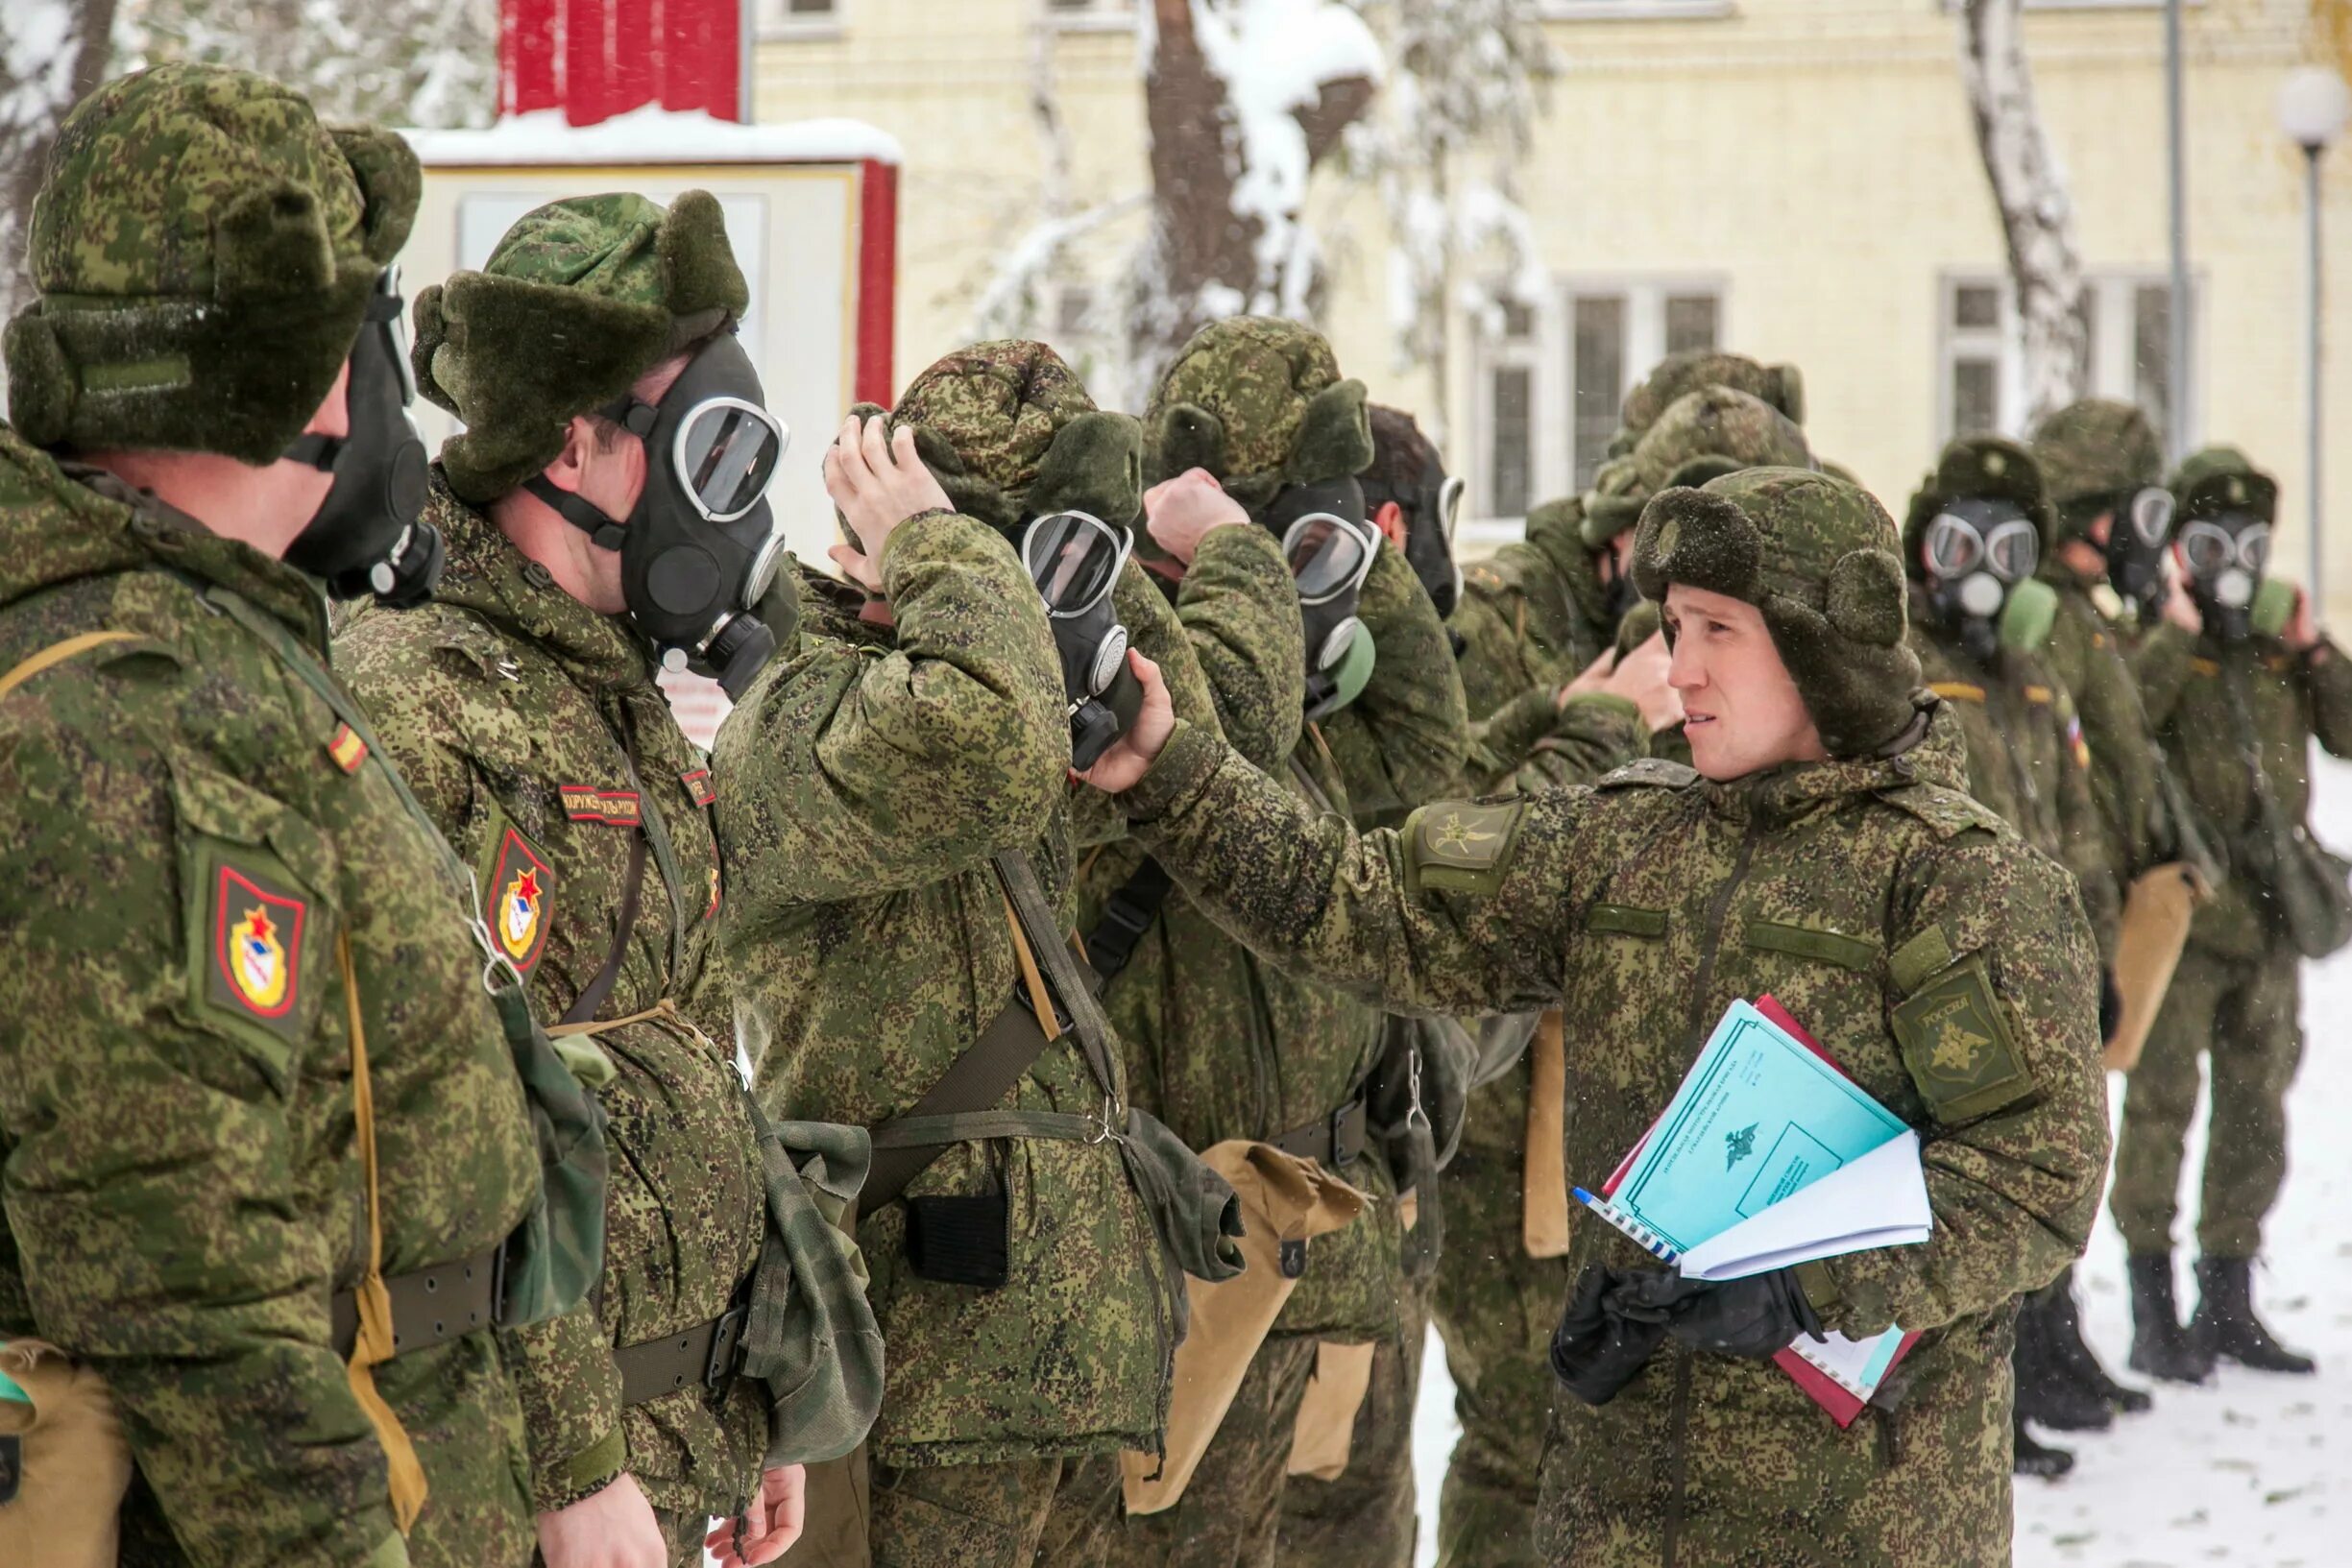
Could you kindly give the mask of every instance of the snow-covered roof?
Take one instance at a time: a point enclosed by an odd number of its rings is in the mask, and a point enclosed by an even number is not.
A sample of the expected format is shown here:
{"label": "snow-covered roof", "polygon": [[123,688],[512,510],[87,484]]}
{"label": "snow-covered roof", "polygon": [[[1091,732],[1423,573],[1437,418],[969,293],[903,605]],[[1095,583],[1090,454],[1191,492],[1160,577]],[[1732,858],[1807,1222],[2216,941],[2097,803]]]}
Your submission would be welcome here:
{"label": "snow-covered roof", "polygon": [[650,105],[585,128],[569,125],[561,109],[539,110],[509,117],[484,131],[404,130],[401,133],[427,167],[627,163],[837,162],[873,159],[893,164],[904,162],[899,140],[866,122],[845,118],[825,118],[748,126],[715,119],[703,110],[677,112]]}

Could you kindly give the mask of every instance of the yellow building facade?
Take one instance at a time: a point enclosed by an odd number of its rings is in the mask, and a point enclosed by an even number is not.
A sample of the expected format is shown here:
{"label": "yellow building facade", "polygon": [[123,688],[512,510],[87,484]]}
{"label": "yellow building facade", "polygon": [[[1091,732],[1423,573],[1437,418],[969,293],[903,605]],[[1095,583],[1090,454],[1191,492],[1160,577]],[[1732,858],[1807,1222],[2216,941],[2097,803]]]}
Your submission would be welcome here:
{"label": "yellow building facade", "polygon": [[[1541,274],[1503,308],[1457,309],[1442,399],[1430,369],[1396,362],[1382,207],[1340,170],[1319,170],[1310,207],[1332,272],[1324,322],[1345,369],[1444,432],[1450,466],[1468,476],[1480,539],[1507,537],[1526,505],[1576,487],[1608,435],[1624,387],[1668,348],[1709,343],[1803,368],[1815,449],[1855,471],[1897,512],[1947,436],[1989,423],[2014,431],[2024,416],[2001,241],[1960,82],[1956,25],[1944,0],[1535,0],[1561,62],[1519,181]],[[972,334],[1002,259],[1048,213],[1101,216],[1064,250],[1064,269],[1038,302],[1037,331],[1083,365],[1106,401],[1122,389],[1115,300],[1150,184],[1133,0],[764,0],[754,99],[762,120],[847,113],[874,122],[904,143],[898,330],[900,379]],[[2276,90],[2311,47],[2307,0],[2209,0],[2187,7],[2193,440],[2236,442],[2282,479],[2281,569],[2302,576],[2306,546],[2304,160],[2276,128]],[[2132,0],[2028,5],[2027,49],[2045,121],[2070,183],[2091,292],[2093,390],[2144,401],[2162,425],[2169,306],[2162,6]],[[2323,221],[2336,239],[2327,267],[2330,428],[2352,428],[2352,156],[2341,148],[2322,165]],[[2329,597],[2352,608],[2352,450],[2327,463]],[[1059,127],[1034,111],[1042,85]]]}

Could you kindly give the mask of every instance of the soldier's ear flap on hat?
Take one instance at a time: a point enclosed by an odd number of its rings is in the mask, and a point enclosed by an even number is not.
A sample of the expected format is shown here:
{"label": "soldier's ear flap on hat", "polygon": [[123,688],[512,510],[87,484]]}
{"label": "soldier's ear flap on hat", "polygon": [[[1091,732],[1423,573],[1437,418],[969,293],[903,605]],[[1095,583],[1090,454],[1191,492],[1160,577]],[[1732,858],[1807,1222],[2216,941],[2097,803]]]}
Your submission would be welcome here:
{"label": "soldier's ear flap on hat", "polygon": [[1644,597],[1663,601],[1669,585],[1676,583],[1742,599],[1752,599],[1762,557],[1762,538],[1752,519],[1729,498],[1701,490],[1675,488],[1662,491],[1649,500],[1642,512],[1634,549],[1633,566],[1636,583]]}
{"label": "soldier's ear flap on hat", "polygon": [[1128,415],[1098,410],[1072,418],[1055,433],[1026,493],[1026,512],[1033,518],[1072,510],[1084,512],[1115,526],[1124,526],[1141,512],[1142,427]]}
{"label": "soldier's ear flap on hat", "polygon": [[1901,565],[1883,549],[1861,549],[1848,552],[1836,562],[1826,584],[1825,610],[1830,626],[1848,641],[1881,648],[1896,646],[1904,636],[1906,589]]}
{"label": "soldier's ear flap on hat", "polygon": [[1225,438],[1223,423],[1215,415],[1196,404],[1176,401],[1161,411],[1152,436],[1152,472],[1162,480],[1197,468],[1222,477],[1226,473]]}
{"label": "soldier's ear flap on hat", "polygon": [[1367,388],[1360,380],[1344,379],[1322,389],[1307,401],[1298,434],[1284,469],[1284,479],[1294,483],[1321,483],[1360,473],[1371,465],[1375,454],[1369,415]]}
{"label": "soldier's ear flap on hat", "polygon": [[366,254],[380,266],[390,263],[407,241],[421,199],[422,176],[418,159],[406,141],[396,133],[372,126],[329,127],[329,133],[354,175],[364,199],[363,246]]}
{"label": "soldier's ear flap on hat", "polygon": [[79,380],[50,322],[36,310],[27,310],[9,322],[0,340],[0,357],[6,363],[9,419],[23,439],[43,447],[59,445],[69,435]]}
{"label": "soldier's ear flap on hat", "polygon": [[447,329],[442,311],[443,285],[433,284],[422,290],[411,306],[410,366],[420,394],[432,403],[453,414],[458,412],[457,404],[449,393],[442,387],[433,372],[433,355],[447,340]]}
{"label": "soldier's ear flap on hat", "polygon": [[1801,425],[1805,422],[1806,407],[1804,383],[1801,370],[1793,364],[1783,363],[1767,368],[1767,374],[1772,390],[1766,399],[1792,422]]}
{"label": "soldier's ear flap on hat", "polygon": [[672,316],[690,320],[715,311],[719,316],[694,336],[715,328],[722,322],[739,321],[748,306],[748,288],[732,251],[720,203],[708,191],[689,190],[672,202],[657,234],[657,252],[663,268],[666,304]]}

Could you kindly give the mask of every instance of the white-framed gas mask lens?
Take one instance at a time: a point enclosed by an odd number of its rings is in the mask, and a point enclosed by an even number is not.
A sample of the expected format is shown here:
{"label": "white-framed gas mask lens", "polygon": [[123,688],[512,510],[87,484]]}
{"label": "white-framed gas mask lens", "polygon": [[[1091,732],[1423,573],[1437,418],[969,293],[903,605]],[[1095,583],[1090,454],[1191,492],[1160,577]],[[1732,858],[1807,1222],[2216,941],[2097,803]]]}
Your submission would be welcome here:
{"label": "white-framed gas mask lens", "polygon": [[745,399],[719,396],[698,405],[681,422],[673,445],[672,467],[695,510],[707,520],[726,523],[743,516],[761,501],[775,477],[788,442],[788,430],[771,413]]}
{"label": "white-framed gas mask lens", "polygon": [[1024,532],[1021,550],[1024,566],[1044,600],[1049,615],[1068,619],[1089,612],[1112,591],[1131,546],[1130,535],[1085,512],[1068,511],[1043,516],[1032,521]]}
{"label": "white-framed gas mask lens", "polygon": [[1449,475],[1444,479],[1438,492],[1437,508],[1443,538],[1450,551],[1455,540],[1467,489],[1467,481],[1463,476]]}
{"label": "white-framed gas mask lens", "polygon": [[773,586],[786,551],[786,536],[780,523],[762,546],[746,578],[743,606],[747,610],[756,607]]}
{"label": "white-framed gas mask lens", "polygon": [[411,354],[411,343],[402,292],[401,271],[398,263],[388,265],[379,276],[376,285],[376,295],[391,300],[393,308],[385,328],[401,391],[401,403],[405,408],[414,405],[418,393]]}
{"label": "white-framed gas mask lens", "polygon": [[2178,538],[2183,560],[2194,576],[2212,579],[2234,565],[2259,576],[2267,564],[2270,526],[2254,521],[2237,531],[2201,519],[2183,525]]}
{"label": "white-framed gas mask lens", "polygon": [[1322,604],[1360,587],[1369,574],[1381,536],[1370,522],[1354,522],[1327,511],[1304,514],[1290,524],[1282,539],[1282,549],[1303,605]]}
{"label": "white-framed gas mask lens", "polygon": [[2126,509],[2128,523],[2134,535],[2143,545],[2153,548],[2162,544],[2170,529],[2175,508],[2175,499],[2170,491],[2160,487],[2150,487],[2141,490],[2131,496]]}
{"label": "white-framed gas mask lens", "polygon": [[1926,542],[1926,564],[1937,578],[1952,582],[1982,569],[2006,582],[2015,583],[2031,576],[2039,561],[2039,533],[2029,519],[2014,518],[2003,519],[1985,532],[1969,519],[1952,513],[1941,513],[1930,523]]}

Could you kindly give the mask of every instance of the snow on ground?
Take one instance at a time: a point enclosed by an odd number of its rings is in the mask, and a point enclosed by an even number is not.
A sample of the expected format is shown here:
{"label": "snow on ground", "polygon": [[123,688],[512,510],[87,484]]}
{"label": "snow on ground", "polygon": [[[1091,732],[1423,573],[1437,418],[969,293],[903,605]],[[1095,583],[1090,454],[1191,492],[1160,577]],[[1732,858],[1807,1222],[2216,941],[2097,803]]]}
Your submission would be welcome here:
{"label": "snow on ground", "polygon": [[[2352,1558],[2352,1144],[2340,1131],[2352,1103],[2352,1050],[2332,1024],[2352,1016],[2352,951],[2307,970],[2304,1007],[2306,1057],[2290,1104],[2291,1168],[2285,1193],[2268,1227],[2268,1256],[2256,1277],[2256,1300],[2283,1340],[2320,1358],[2316,1378],[2275,1378],[2226,1365],[2202,1388],[2156,1387],[2156,1408],[2101,1435],[2050,1435],[2078,1457],[2074,1474],[2057,1483],[2020,1482],[2017,1492],[2015,1562],[2022,1568],[2180,1568],[2216,1562],[2257,1568],[2333,1568]],[[1421,1516],[1420,1565],[1435,1563],[1435,1502],[1457,1430],[1442,1347],[1432,1332],[1416,1428],[1416,1462]],[[2104,1213],[2077,1282],[2092,1340],[2120,1377],[2130,1336],[2122,1243]],[[2316,830],[2331,846],[2352,847],[2352,765],[2317,760]],[[2201,1135],[2188,1160],[2178,1256],[2183,1308],[2195,1299],[2189,1269]]]}

